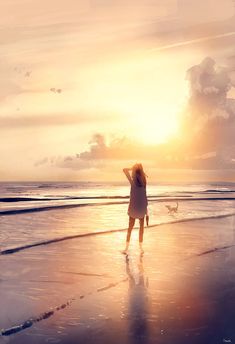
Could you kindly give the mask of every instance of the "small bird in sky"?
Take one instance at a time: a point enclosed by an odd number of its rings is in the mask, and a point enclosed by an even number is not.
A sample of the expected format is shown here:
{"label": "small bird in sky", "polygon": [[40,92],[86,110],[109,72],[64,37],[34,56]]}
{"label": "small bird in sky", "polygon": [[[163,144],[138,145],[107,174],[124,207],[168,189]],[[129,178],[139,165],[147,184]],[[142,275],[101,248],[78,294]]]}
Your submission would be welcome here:
{"label": "small bird in sky", "polygon": [[50,88],[50,91],[54,93],[61,93],[62,91],[62,89],[58,88],[59,89],[52,87],[54,88]]}
{"label": "small bird in sky", "polygon": [[30,76],[32,72],[31,71],[29,72],[28,70],[25,74],[25,77],[30,77]]}

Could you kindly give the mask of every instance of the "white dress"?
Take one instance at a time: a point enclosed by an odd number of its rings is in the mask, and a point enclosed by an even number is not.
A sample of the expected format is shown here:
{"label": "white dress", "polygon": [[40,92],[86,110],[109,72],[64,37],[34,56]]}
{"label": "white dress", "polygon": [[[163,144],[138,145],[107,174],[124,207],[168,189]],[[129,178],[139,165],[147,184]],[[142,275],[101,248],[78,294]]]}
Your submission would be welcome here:
{"label": "white dress", "polygon": [[132,180],[131,185],[130,196],[130,200],[128,210],[128,215],[133,218],[138,219],[144,218],[144,217],[147,213],[147,206],[148,204],[146,192],[146,187],[142,186],[143,187],[136,186],[134,182]]}

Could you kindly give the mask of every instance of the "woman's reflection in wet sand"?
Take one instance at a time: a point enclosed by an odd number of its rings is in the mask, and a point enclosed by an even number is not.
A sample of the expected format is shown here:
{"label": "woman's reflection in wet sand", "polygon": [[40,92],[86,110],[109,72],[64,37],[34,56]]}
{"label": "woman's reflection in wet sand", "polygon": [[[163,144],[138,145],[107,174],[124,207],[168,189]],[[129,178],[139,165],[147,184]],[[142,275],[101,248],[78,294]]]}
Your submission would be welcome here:
{"label": "woman's reflection in wet sand", "polygon": [[129,330],[129,334],[131,338],[131,343],[136,344],[144,344],[148,343],[148,326],[147,322],[148,304],[148,278],[145,278],[144,274],[143,259],[143,255],[140,255],[138,264],[138,268],[136,277],[130,267],[130,261],[128,256],[126,256],[126,272],[128,276],[129,280],[129,299],[128,310]]}

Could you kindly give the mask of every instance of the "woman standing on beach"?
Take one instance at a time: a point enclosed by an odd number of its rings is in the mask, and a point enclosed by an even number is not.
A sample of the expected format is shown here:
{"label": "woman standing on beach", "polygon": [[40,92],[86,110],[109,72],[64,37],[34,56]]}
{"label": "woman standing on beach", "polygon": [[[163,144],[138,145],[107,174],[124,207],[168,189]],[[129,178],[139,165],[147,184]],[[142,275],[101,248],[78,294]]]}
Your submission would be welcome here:
{"label": "woman standing on beach", "polygon": [[[144,172],[142,164],[137,163],[131,168],[124,168],[123,171],[129,181],[131,186],[130,191],[130,200],[128,209],[129,221],[129,225],[126,240],[126,247],[123,253],[125,253],[128,251],[131,234],[136,219],[139,219],[140,228],[139,231],[139,246],[142,253],[143,251],[143,246],[142,248],[144,229],[144,220],[147,213],[147,206],[148,204],[146,192],[146,176]],[[148,216],[147,218],[147,225],[148,223]]]}

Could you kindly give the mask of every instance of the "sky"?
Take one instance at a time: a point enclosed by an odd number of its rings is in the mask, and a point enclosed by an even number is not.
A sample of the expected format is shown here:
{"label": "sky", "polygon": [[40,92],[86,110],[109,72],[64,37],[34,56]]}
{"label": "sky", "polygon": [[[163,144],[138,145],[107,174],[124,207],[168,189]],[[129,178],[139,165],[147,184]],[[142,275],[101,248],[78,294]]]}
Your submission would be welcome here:
{"label": "sky", "polygon": [[235,159],[233,134],[235,113],[234,99],[235,67],[234,55],[235,29],[234,19],[235,7],[232,0],[78,0],[5,0],[0,3],[0,38],[1,44],[0,67],[0,180],[64,180],[121,180],[121,169],[141,160],[152,180],[170,179],[175,180],[185,179],[234,180],[233,173]]}

